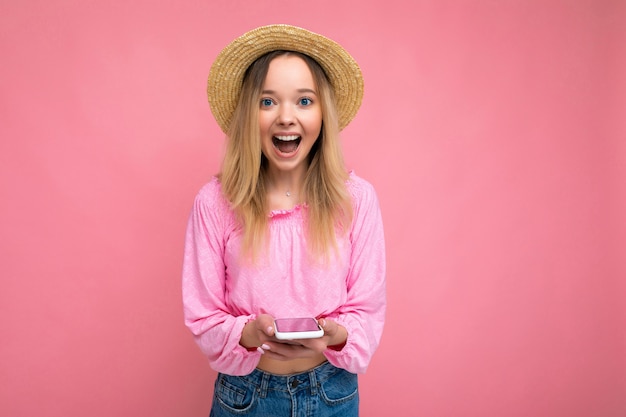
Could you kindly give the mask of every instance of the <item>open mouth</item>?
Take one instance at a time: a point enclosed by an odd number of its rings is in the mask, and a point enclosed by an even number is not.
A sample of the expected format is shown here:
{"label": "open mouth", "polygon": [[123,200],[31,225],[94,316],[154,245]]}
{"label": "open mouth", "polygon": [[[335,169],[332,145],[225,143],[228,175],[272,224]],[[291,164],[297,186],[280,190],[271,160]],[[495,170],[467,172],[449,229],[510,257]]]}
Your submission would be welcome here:
{"label": "open mouth", "polygon": [[278,151],[282,153],[287,154],[295,152],[298,148],[301,141],[301,137],[297,135],[287,135],[283,136],[273,136],[272,139],[273,145]]}

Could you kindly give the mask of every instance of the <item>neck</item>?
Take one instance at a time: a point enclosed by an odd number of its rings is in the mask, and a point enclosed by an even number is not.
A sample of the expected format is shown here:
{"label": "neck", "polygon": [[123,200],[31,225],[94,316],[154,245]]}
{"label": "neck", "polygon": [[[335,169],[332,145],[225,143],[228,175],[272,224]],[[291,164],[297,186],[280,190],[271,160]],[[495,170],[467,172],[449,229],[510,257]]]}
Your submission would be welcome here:
{"label": "neck", "polygon": [[273,171],[269,170],[267,177],[267,187],[268,193],[275,194],[282,194],[288,197],[292,197],[295,195],[299,195],[304,184],[305,172],[289,171]]}
{"label": "neck", "polygon": [[287,172],[268,172],[266,187],[267,193],[267,197],[270,210],[283,209],[290,209],[303,202],[304,198],[303,193],[304,175],[297,175],[292,171]]}

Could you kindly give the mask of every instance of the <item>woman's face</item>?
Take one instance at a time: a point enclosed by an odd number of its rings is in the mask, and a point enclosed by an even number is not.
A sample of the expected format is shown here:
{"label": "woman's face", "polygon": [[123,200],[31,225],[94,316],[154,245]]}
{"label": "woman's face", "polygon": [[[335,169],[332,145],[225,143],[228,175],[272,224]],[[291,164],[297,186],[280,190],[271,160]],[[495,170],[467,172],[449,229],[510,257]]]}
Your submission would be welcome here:
{"label": "woman's face", "polygon": [[270,170],[287,171],[302,173],[307,169],[308,157],[309,152],[319,136],[322,124],[322,111],[317,89],[311,72],[304,60],[297,56],[291,55],[281,55],[271,61],[268,70],[262,89],[260,102],[259,119],[262,152],[269,162]]}

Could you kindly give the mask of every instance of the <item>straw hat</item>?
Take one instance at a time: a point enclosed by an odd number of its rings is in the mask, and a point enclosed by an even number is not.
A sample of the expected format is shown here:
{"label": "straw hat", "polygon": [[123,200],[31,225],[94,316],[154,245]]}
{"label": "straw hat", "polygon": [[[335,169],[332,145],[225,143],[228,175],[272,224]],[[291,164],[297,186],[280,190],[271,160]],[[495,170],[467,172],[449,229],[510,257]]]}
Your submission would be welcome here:
{"label": "straw hat", "polygon": [[227,132],[240,95],[245,72],[254,61],[266,53],[277,50],[296,51],[309,56],[319,63],[328,77],[335,94],[340,130],[346,127],[356,114],[361,104],[363,93],[363,79],[359,66],[346,50],[337,43],[323,36],[301,28],[288,25],[279,24],[256,28],[235,39],[220,52],[212,66],[209,74],[207,92],[211,110],[222,131]]}

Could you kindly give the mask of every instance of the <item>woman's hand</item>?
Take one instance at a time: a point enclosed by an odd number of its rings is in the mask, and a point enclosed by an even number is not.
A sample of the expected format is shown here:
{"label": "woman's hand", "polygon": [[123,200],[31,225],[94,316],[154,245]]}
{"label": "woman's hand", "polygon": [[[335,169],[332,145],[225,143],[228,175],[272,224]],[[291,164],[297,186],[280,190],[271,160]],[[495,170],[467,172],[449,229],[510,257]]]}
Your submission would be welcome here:
{"label": "woman's hand", "polygon": [[[285,341],[280,341],[274,337],[274,325],[272,317],[268,315],[260,315],[256,320],[247,324],[242,335],[242,345],[249,348],[257,346],[259,351],[272,359],[284,361],[301,358],[309,358],[317,356],[329,348],[339,350],[344,346],[347,339],[347,332],[345,328],[339,325],[333,320],[323,318],[318,321],[324,331],[324,335],[320,338],[308,339],[301,339]],[[259,344],[251,344],[255,342]],[[246,344],[247,341],[250,345]]]}
{"label": "woman's hand", "polygon": [[267,314],[261,314],[254,320],[246,323],[242,332],[242,336],[240,340],[240,344],[247,349],[252,349],[257,348],[260,353],[264,353],[264,349],[267,345],[266,343],[270,341],[276,341],[274,334],[274,321],[273,317]]}

